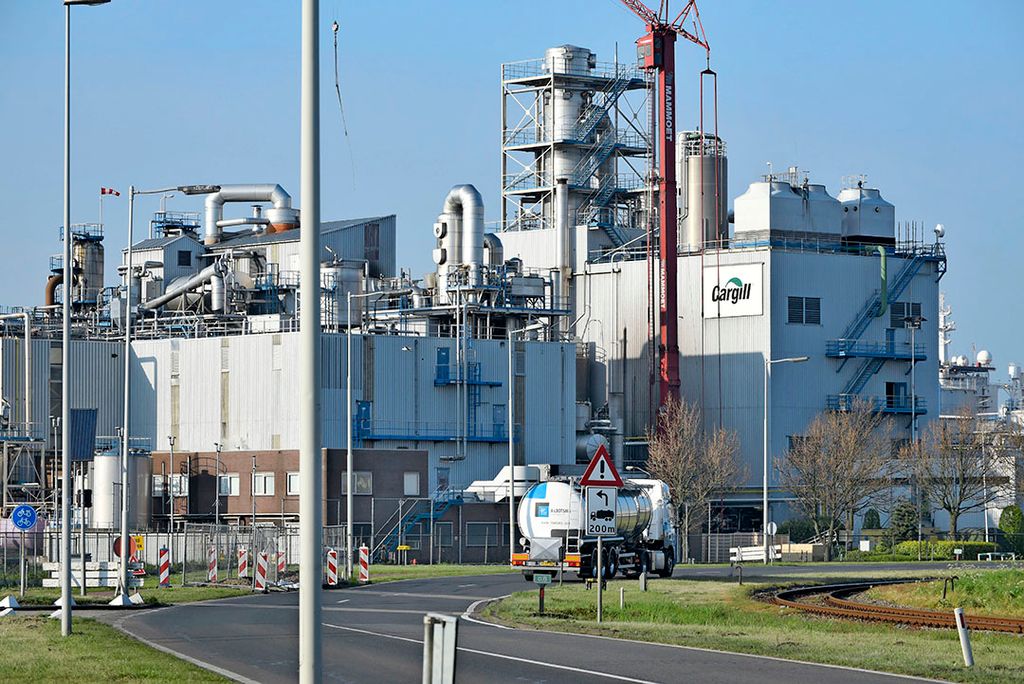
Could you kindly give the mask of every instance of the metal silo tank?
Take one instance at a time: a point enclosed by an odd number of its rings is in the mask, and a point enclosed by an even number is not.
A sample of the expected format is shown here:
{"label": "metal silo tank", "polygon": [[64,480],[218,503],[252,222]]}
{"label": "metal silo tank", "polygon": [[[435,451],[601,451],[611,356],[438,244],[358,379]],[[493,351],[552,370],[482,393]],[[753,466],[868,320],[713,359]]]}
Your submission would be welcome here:
{"label": "metal silo tank", "polygon": [[104,285],[104,249],[102,243],[97,240],[75,240],[73,245],[74,251],[73,258],[75,263],[81,271],[81,280],[76,292],[76,301],[87,303],[97,302]]}
{"label": "metal silo tank", "polygon": [[[680,211],[680,249],[687,251],[698,251],[707,243],[723,246],[728,237],[728,169],[724,143],[705,133],[703,147],[698,132],[685,132],[680,134],[677,146],[677,175],[680,181],[680,193],[683,199]],[[717,212],[716,207],[716,174],[717,178]]]}
{"label": "metal silo tank", "polygon": [[[92,526],[99,529],[120,529],[121,491],[121,454],[104,453],[95,455],[92,462],[91,481],[93,493]],[[148,452],[129,452],[129,525],[133,530],[146,528],[150,525],[152,494],[152,462]]]}
{"label": "metal silo tank", "polygon": [[91,481],[93,493],[92,526],[101,529],[113,529],[119,522],[120,501],[119,497],[120,469],[120,456],[116,454],[96,454],[93,459],[91,469]]}

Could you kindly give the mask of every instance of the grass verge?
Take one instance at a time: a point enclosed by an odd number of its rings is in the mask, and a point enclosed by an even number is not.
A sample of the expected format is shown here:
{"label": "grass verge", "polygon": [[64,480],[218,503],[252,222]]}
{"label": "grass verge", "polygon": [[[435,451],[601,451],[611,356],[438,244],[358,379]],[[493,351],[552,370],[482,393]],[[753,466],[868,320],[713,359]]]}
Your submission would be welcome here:
{"label": "grass verge", "polygon": [[1024,618],[1024,570],[1003,570],[958,572],[953,591],[943,600],[943,581],[936,581],[916,584],[875,587],[864,594],[871,600],[897,605],[936,610],[951,610],[956,607],[960,607],[970,614],[1015,617]]}
{"label": "grass verge", "polygon": [[[596,592],[579,585],[550,586],[546,592],[546,616],[537,615],[537,595],[535,591],[519,593],[485,608],[484,616],[519,627],[601,635],[645,641],[772,656],[964,682],[1004,683],[1024,681],[1024,638],[1004,634],[971,633],[976,665],[972,671],[963,668],[957,634],[951,630],[925,630],[809,616],[753,599],[751,594],[767,585],[738,585],[711,581],[664,580],[652,582],[647,593],[639,592],[636,581],[610,581],[605,596],[604,623],[596,625]],[[619,587],[626,587],[626,609],[618,608]]]}
{"label": "grass verge", "polygon": [[4,644],[5,656],[0,662],[0,682],[130,682],[143,681],[166,682],[228,682],[220,676],[145,645],[107,625],[88,619],[76,619],[73,634],[66,638],[61,636],[60,621],[42,617],[21,615],[0,621],[0,643]]}

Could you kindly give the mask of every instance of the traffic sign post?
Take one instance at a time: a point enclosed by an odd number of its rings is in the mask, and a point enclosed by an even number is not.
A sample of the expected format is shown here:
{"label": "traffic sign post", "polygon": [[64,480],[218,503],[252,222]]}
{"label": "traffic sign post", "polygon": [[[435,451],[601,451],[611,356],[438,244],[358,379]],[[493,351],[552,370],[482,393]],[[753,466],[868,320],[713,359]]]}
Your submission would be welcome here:
{"label": "traffic sign post", "polygon": [[[26,585],[25,533],[25,532],[32,529],[36,524],[38,517],[34,508],[28,505],[22,504],[14,508],[11,515],[12,524],[20,531],[20,560],[19,564],[20,572],[19,596],[24,599]],[[64,563],[68,562],[65,558]]]}
{"label": "traffic sign post", "polygon": [[603,622],[603,589],[605,570],[603,537],[617,535],[617,490],[624,485],[605,445],[600,445],[581,478],[580,485],[585,488],[585,529],[587,536],[597,536],[597,550],[594,570],[598,585],[597,602],[597,623]]}
{"label": "traffic sign post", "polygon": [[552,576],[545,573],[535,573],[533,577],[533,581],[539,588],[539,615],[544,615],[544,609],[545,587],[552,583]]}

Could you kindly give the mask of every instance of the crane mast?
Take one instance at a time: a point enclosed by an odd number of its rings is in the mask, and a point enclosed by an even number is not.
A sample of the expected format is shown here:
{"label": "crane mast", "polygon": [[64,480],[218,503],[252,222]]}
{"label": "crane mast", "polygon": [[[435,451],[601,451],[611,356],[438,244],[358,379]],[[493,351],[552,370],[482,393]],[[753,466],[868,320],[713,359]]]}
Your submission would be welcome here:
{"label": "crane mast", "polygon": [[[680,386],[678,333],[678,294],[677,259],[678,249],[675,128],[676,124],[675,99],[675,42],[678,35],[710,51],[694,0],[689,0],[683,10],[669,22],[667,2],[661,2],[660,13],[656,13],[638,0],[621,0],[623,4],[647,24],[647,33],[637,40],[638,56],[643,68],[654,73],[656,81],[657,115],[656,131],[659,244],[659,303],[658,307],[659,405],[663,405],[670,397],[679,398]],[[685,25],[692,12],[694,32],[686,30]]]}

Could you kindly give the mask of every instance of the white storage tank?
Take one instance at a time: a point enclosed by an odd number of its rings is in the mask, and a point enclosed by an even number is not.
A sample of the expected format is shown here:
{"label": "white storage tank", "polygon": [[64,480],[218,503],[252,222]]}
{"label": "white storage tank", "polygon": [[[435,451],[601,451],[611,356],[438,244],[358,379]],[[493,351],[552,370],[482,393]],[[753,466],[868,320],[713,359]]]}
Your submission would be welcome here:
{"label": "white storage tank", "polygon": [[839,196],[843,214],[842,223],[842,232],[844,241],[853,243],[895,245],[895,206],[882,198],[879,189],[857,187],[843,189]]}
{"label": "white storage tank", "polygon": [[704,134],[703,146],[701,142],[701,133],[694,131],[680,133],[677,143],[677,176],[679,183],[680,250],[689,252],[700,251],[708,242],[710,248],[723,247],[728,237],[728,208],[727,161],[724,142],[709,134]]}
{"label": "white storage tank", "polygon": [[[120,528],[121,466],[121,454],[97,453],[94,457],[91,467],[90,478],[93,494],[93,502],[91,527],[101,529],[116,529]],[[133,452],[129,452],[129,526],[135,530],[148,528],[150,524],[152,495],[152,462],[148,452]]]}
{"label": "white storage tank", "polygon": [[347,327],[351,324],[357,325],[362,319],[364,299],[353,297],[351,309],[353,324],[348,317],[348,293],[355,295],[363,295],[363,272],[364,262],[351,260],[324,263],[321,268],[321,315],[323,324],[332,327]]}

